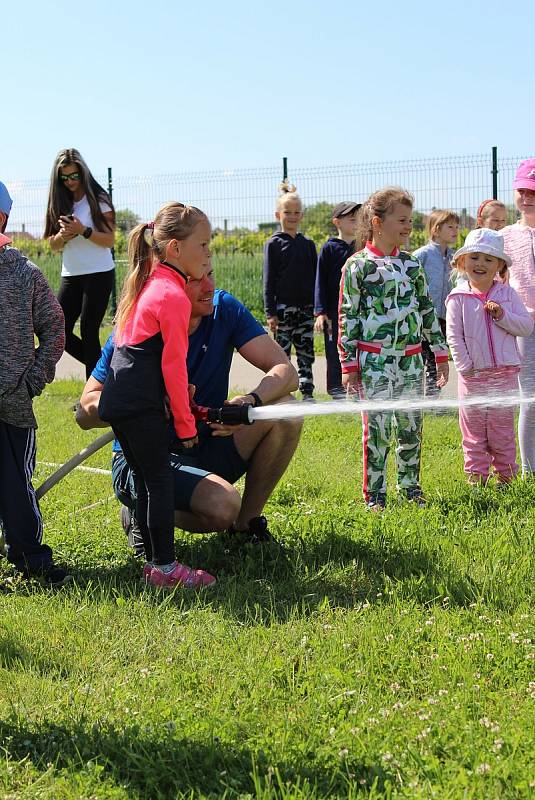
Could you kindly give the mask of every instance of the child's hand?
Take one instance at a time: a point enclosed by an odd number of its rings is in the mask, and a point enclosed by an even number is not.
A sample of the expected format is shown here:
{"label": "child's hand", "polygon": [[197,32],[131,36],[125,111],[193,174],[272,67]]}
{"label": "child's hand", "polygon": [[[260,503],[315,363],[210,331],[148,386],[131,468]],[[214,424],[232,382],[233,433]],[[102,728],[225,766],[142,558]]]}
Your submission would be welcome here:
{"label": "child's hand", "polygon": [[179,439],[180,445],[181,447],[186,449],[190,449],[197,445],[198,443],[198,438],[196,435],[195,437],[187,439]]}
{"label": "child's hand", "polygon": [[278,326],[278,319],[275,315],[271,317],[267,317],[267,323],[269,330],[272,334],[276,334]]}
{"label": "child's hand", "polygon": [[484,305],[485,310],[490,314],[492,318],[496,320],[500,320],[504,315],[503,309],[500,304],[493,301],[487,301]]}
{"label": "child's hand", "polygon": [[326,327],[328,336],[332,337],[332,323],[326,314],[319,314],[315,320],[314,326],[314,330],[319,333],[323,333],[325,330],[325,325]]}
{"label": "child's hand", "polygon": [[358,372],[353,372],[349,373],[342,373],[342,386],[346,389],[348,396],[357,394],[358,390],[359,377],[360,377]]}
{"label": "child's hand", "polygon": [[436,364],[437,379],[436,384],[438,388],[443,388],[447,384],[449,377],[449,362],[445,361]]}

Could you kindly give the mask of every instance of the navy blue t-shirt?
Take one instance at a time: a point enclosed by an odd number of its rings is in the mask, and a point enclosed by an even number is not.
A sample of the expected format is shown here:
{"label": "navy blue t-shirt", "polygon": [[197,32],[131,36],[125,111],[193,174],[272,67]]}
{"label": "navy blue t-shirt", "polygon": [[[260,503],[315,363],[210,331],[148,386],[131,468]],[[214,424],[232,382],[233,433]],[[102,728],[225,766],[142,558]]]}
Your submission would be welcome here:
{"label": "navy blue t-shirt", "polygon": [[[189,383],[196,385],[195,400],[197,404],[216,408],[222,406],[228,395],[230,369],[234,350],[242,347],[248,342],[260,335],[266,335],[265,330],[242,303],[224,290],[216,290],[214,294],[214,309],[211,315],[203,317],[197,329],[189,338],[187,361]],[[100,358],[92,372],[92,377],[104,384],[110,365],[114,347],[112,334],[105,343]],[[114,451],[120,450],[119,446],[114,442]]]}

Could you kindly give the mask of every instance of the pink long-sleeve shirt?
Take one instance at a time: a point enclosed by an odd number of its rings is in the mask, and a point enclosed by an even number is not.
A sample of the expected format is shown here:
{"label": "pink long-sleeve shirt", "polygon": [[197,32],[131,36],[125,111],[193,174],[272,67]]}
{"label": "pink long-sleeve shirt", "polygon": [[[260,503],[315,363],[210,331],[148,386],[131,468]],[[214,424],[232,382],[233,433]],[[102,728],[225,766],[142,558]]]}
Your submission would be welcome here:
{"label": "pink long-sleeve shirt", "polygon": [[506,227],[500,231],[504,239],[505,252],[512,258],[512,264],[510,268],[510,284],[516,291],[530,314],[535,318],[535,229],[518,223]]}
{"label": "pink long-sleeve shirt", "polygon": [[[528,336],[532,333],[535,323],[516,292],[510,285],[494,282],[485,299],[473,292],[468,282],[464,280],[449,294],[446,303],[447,339],[455,366],[459,373],[505,367],[520,367],[521,360],[516,340],[516,336]],[[493,319],[484,306],[486,299],[499,303],[503,310],[503,316],[498,320]]]}

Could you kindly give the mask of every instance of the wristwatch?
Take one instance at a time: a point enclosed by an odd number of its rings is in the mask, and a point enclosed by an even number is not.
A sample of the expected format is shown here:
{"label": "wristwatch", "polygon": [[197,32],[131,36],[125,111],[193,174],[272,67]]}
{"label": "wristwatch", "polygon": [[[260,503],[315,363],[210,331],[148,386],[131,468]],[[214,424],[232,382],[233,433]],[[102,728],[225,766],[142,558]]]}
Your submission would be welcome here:
{"label": "wristwatch", "polygon": [[82,234],[83,238],[88,239],[89,239],[93,232],[93,231],[92,227],[88,226],[89,227],[86,227]]}
{"label": "wristwatch", "polygon": [[258,394],[255,392],[248,392],[249,396],[253,397],[254,402],[254,406],[255,408],[263,405],[262,401]]}

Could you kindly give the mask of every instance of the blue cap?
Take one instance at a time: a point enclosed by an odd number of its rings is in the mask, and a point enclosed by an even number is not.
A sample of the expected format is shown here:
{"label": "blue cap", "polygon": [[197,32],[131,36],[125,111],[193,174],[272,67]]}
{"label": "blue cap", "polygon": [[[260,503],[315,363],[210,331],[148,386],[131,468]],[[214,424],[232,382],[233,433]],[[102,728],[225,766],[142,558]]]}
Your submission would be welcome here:
{"label": "blue cap", "polygon": [[12,204],[12,200],[6,186],[0,181],[0,211],[9,216],[11,210]]}

